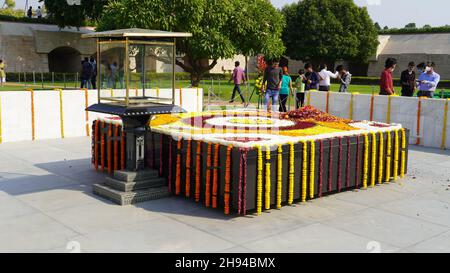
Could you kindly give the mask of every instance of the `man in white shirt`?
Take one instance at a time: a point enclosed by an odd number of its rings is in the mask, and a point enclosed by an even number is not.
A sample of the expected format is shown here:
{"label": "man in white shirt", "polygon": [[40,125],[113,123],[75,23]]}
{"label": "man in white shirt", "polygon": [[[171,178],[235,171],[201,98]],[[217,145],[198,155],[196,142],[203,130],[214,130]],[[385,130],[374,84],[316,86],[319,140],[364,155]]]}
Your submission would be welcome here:
{"label": "man in white shirt", "polygon": [[333,73],[330,71],[328,71],[327,66],[326,64],[322,64],[320,67],[319,78],[320,78],[319,85],[319,91],[327,91],[325,92],[331,91],[331,78],[335,78],[334,79],[338,78],[338,72],[334,73]]}
{"label": "man in white shirt", "polygon": [[37,18],[41,19],[42,17],[42,11],[40,6],[39,5],[37,11],[36,9],[36,14]]}

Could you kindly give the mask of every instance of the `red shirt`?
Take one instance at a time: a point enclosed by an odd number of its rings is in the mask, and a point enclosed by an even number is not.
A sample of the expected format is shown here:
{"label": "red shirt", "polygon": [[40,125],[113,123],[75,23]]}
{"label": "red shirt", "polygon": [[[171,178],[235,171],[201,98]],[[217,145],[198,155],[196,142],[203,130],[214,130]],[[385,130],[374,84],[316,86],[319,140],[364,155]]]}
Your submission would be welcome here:
{"label": "red shirt", "polygon": [[[393,93],[394,89],[394,86],[392,74],[392,71],[388,69],[386,69],[382,72],[381,76],[380,85],[380,94],[385,95],[390,95],[395,93]],[[386,91],[389,90],[391,91]]]}

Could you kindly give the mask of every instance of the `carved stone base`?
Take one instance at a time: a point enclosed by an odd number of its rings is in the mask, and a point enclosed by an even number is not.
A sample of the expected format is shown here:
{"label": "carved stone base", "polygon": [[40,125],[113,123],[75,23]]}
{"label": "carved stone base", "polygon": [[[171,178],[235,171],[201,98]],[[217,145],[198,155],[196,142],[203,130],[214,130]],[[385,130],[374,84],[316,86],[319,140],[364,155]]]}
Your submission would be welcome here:
{"label": "carved stone base", "polygon": [[116,171],[113,177],[107,177],[104,184],[95,184],[93,187],[93,192],[97,195],[109,200],[120,205],[128,205],[152,200],[164,198],[170,195],[165,179],[159,177],[157,171],[149,170],[139,172]]}

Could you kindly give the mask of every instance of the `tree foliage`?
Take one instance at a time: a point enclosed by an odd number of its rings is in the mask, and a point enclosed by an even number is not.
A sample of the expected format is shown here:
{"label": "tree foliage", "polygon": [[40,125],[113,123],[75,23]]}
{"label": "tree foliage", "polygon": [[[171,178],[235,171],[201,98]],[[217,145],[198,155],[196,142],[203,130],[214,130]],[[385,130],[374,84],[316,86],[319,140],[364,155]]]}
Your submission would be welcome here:
{"label": "tree foliage", "polygon": [[382,30],[382,28],[377,21],[374,25],[377,30],[378,31]]}
{"label": "tree foliage", "polygon": [[105,8],[98,25],[98,30],[107,30],[125,28],[140,28],[192,33],[194,37],[178,41],[177,48],[178,52],[184,55],[184,61],[177,60],[177,64],[191,74],[193,84],[197,85],[202,76],[216,65],[218,60],[222,58],[231,58],[239,53],[250,55],[261,53],[272,56],[279,56],[285,51],[281,38],[282,31],[284,26],[284,17],[271,4],[268,0],[249,0],[245,1],[235,0],[116,0],[109,3]]}
{"label": "tree foliage", "polygon": [[5,5],[7,9],[14,9],[16,6],[15,0],[5,0],[4,5],[4,7]]}
{"label": "tree foliage", "polygon": [[365,7],[359,7],[351,0],[305,0],[286,6],[282,10],[288,22],[283,35],[283,39],[287,48],[287,55],[294,59],[308,61],[333,63],[337,60],[342,59],[350,61],[362,62],[366,62],[370,56],[375,53],[378,45],[378,37],[377,30]]}
{"label": "tree foliage", "polygon": [[103,10],[103,7],[111,0],[81,0],[81,5],[70,5],[64,0],[39,0],[39,2],[44,2],[47,12],[49,19],[55,22],[59,27],[73,26],[78,27],[82,26],[86,24],[86,20],[90,20],[95,21],[99,18]]}
{"label": "tree foliage", "polygon": [[416,28],[416,24],[414,23],[407,23],[409,24],[405,25],[405,28],[408,29],[415,29]]}

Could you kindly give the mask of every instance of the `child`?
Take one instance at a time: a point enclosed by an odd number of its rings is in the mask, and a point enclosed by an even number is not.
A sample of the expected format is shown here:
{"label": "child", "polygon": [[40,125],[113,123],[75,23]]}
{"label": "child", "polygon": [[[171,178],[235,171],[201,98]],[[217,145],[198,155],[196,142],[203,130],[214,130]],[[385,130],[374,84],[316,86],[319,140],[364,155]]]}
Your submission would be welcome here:
{"label": "child", "polygon": [[298,72],[299,76],[296,80],[295,82],[296,98],[296,109],[300,109],[299,108],[304,106],[305,96],[305,82],[304,84],[305,78],[305,71],[302,69],[301,68]]}

